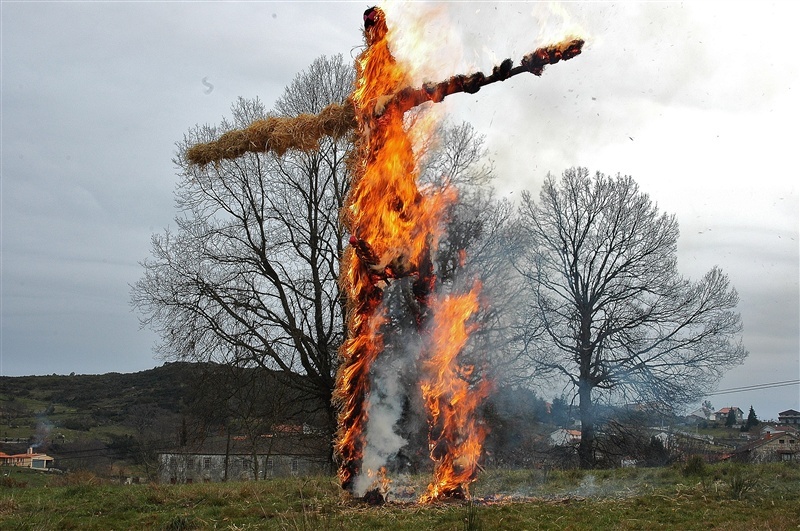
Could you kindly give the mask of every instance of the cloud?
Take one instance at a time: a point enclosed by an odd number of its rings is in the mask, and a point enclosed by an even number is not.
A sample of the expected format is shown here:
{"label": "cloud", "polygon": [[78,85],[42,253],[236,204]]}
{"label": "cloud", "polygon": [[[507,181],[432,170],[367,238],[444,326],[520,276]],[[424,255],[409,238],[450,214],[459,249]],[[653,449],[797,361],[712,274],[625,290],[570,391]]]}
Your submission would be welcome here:
{"label": "cloud", "polygon": [[[319,55],[340,53],[352,58],[362,44],[361,15],[366,5],[347,3],[19,3],[3,4],[2,156],[2,354],[5,373],[129,370],[151,368],[153,335],[141,330],[128,305],[128,286],[142,274],[136,263],[148,255],[150,234],[172,223],[173,146],[194,123],[217,123],[237,97],[260,97],[269,107],[293,77]],[[490,69],[499,59],[520,57],[565,29],[583,28],[588,41],[584,55],[548,68],[542,77],[522,76],[482,89],[477,95],[452,95],[442,107],[449,115],[472,122],[487,138],[503,191],[527,189],[536,193],[547,172],[559,173],[573,165],[632,175],[664,211],[677,213],[682,230],[678,261],[692,277],[716,264],[729,274],[741,294],[746,343],[752,354],[742,374],[766,376],[796,371],[797,303],[798,188],[793,177],[794,129],[799,117],[798,67],[791,38],[798,9],[782,3],[753,9],[749,4],[649,3],[568,3],[553,12],[544,3],[439,3],[435,18],[424,4],[405,4],[397,25],[407,27],[410,14],[422,20],[431,75]],[[779,408],[777,399],[756,410]]]}

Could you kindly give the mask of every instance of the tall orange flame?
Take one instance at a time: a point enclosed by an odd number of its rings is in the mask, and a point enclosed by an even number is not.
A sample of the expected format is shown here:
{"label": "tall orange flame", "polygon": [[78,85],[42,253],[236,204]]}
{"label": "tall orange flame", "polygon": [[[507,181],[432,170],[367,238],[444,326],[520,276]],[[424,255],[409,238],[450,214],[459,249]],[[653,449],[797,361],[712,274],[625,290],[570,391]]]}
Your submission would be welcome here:
{"label": "tall orange flame", "polygon": [[340,364],[334,397],[339,405],[339,429],[335,448],[341,460],[339,474],[342,487],[352,492],[357,477],[377,477],[378,492],[387,486],[385,471],[362,471],[373,366],[385,347],[382,329],[389,322],[382,305],[385,289],[394,279],[410,277],[416,303],[412,305],[418,331],[425,337],[420,387],[428,415],[430,454],[434,464],[434,479],[420,500],[424,503],[447,497],[467,497],[470,482],[475,481],[485,430],[477,420],[477,408],[489,392],[489,385],[476,376],[473,366],[462,362],[460,356],[475,325],[468,325],[478,311],[478,285],[465,295],[434,296],[435,278],[431,254],[436,251],[444,208],[454,199],[452,192],[421,188],[418,183],[418,168],[405,113],[414,107],[459,92],[474,93],[484,86],[526,71],[540,76],[545,66],[580,55],[584,40],[571,39],[530,52],[516,68],[508,58],[486,75],[480,72],[465,76],[454,76],[442,83],[427,83],[416,89],[410,86],[410,69],[392,56],[384,13],[376,7],[365,11],[365,37],[367,46],[357,59],[357,83],[350,100],[357,130],[354,148],[350,155],[351,186],[341,217],[351,236],[342,261],[341,286],[348,304],[347,337],[340,350]]}
{"label": "tall orange flame", "polygon": [[[344,257],[341,283],[348,301],[348,337],[340,351],[341,364],[337,379],[336,398],[340,406],[339,427],[336,448],[342,461],[339,473],[342,486],[351,491],[358,474],[376,472],[360,470],[365,444],[365,429],[368,422],[366,403],[370,393],[370,370],[384,348],[381,327],[387,319],[380,307],[386,286],[393,278],[414,277],[412,290],[421,308],[426,308],[435,279],[430,255],[436,246],[443,209],[453,198],[451,193],[419,188],[417,162],[404,118],[405,109],[396,105],[387,105],[408,83],[406,67],[395,60],[390,51],[384,14],[378,9],[371,9],[365,14],[367,47],[357,60],[357,85],[352,97],[358,129],[355,148],[350,160],[352,183],[343,213],[343,221],[352,235]],[[430,346],[438,353],[426,361],[426,366],[440,361],[447,365],[441,373],[431,370],[431,386],[450,386],[443,379],[463,375],[451,364],[458,352],[438,351],[440,340]],[[451,463],[449,469],[469,469],[466,475],[471,482],[475,468],[463,465],[464,442],[460,441],[451,446],[458,451],[452,455],[445,451]],[[451,416],[444,433],[462,435],[467,427],[462,416]],[[452,393],[443,392],[442,398],[425,397],[431,406],[441,403],[453,408]],[[442,315],[435,318],[435,327],[448,327],[448,304],[444,303]],[[462,323],[473,311],[454,317],[461,320],[461,333],[468,331]],[[440,416],[437,412],[430,426],[438,426]],[[474,462],[477,458],[474,448],[467,459]],[[423,326],[421,310],[417,316],[419,328]]]}
{"label": "tall orange flame", "polygon": [[[464,296],[432,297],[436,282],[431,254],[436,250],[443,210],[454,199],[452,190],[421,189],[418,183],[418,168],[412,144],[430,145],[424,135],[412,136],[406,111],[430,101],[437,102],[454,93],[474,94],[482,87],[527,71],[539,77],[546,66],[579,56],[585,41],[575,37],[541,48],[523,57],[518,67],[509,58],[493,68],[491,74],[457,75],[439,83],[425,83],[417,88],[410,86],[410,69],[391,55],[384,12],[372,7],[364,15],[366,47],[357,60],[357,85],[348,102],[330,105],[316,116],[276,117],[255,121],[245,129],[228,131],[215,141],[194,145],[186,152],[187,160],[200,165],[236,158],[246,153],[269,151],[281,155],[290,149],[314,150],[323,136],[339,138],[356,127],[355,143],[348,160],[352,184],[342,212],[342,221],[352,236],[342,258],[340,283],[347,306],[347,338],[340,349],[340,364],[333,398],[339,406],[339,426],[335,448],[341,460],[339,475],[343,488],[352,491],[355,477],[376,478],[378,497],[389,487],[385,469],[362,471],[372,370],[384,347],[383,329],[390,322],[382,306],[384,290],[394,279],[410,277],[414,301],[410,304],[419,333],[426,334],[421,390],[429,416],[429,437],[435,477],[421,501],[468,496],[468,485],[474,480],[484,432],[476,420],[477,405],[488,394],[488,385],[474,376],[474,368],[458,360],[474,325],[466,325],[478,309],[478,286]],[[465,253],[459,250],[459,264],[464,265]],[[378,413],[373,402],[373,417],[387,417]],[[415,124],[427,122],[415,114]],[[384,439],[379,439],[382,446],[392,446]]]}
{"label": "tall orange flame", "polygon": [[392,96],[406,85],[406,70],[394,60],[389,48],[385,18],[380,10],[373,8],[365,34],[368,46],[357,60],[357,85],[352,97],[358,128],[356,144],[350,160],[353,183],[343,211],[343,222],[352,235],[343,263],[341,284],[348,301],[348,337],[340,351],[341,364],[335,397],[340,404],[339,427],[336,447],[342,462],[339,473],[342,486],[349,489],[358,473],[364,446],[364,429],[367,421],[365,399],[370,393],[369,370],[384,347],[380,328],[384,318],[378,310],[388,279],[417,275],[415,294],[424,299],[430,290],[433,280],[429,254],[443,207],[447,200],[446,195],[421,191],[417,182],[418,173],[411,140],[405,128],[403,111],[395,107],[384,107]]}
{"label": "tall orange flame", "polygon": [[477,421],[476,411],[481,402],[488,394],[490,387],[486,380],[475,381],[474,366],[460,363],[458,358],[475,326],[466,323],[478,311],[478,285],[477,285],[467,295],[451,295],[435,299],[432,304],[433,316],[430,337],[430,355],[423,365],[424,378],[421,385],[423,397],[429,414],[430,431],[429,436],[431,457],[435,463],[434,478],[420,502],[429,502],[445,497],[465,498],[469,496],[468,485],[475,480],[482,446],[486,431]]}

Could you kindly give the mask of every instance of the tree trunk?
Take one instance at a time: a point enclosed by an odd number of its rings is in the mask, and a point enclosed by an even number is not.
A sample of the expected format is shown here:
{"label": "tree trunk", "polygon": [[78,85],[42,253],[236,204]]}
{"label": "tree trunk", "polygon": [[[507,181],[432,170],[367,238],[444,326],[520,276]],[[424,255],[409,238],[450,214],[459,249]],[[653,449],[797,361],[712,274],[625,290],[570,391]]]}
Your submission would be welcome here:
{"label": "tree trunk", "polygon": [[228,474],[230,451],[231,433],[229,427],[226,426],[226,445],[224,461],[223,482],[227,482],[228,478]]}
{"label": "tree trunk", "polygon": [[579,403],[579,413],[581,425],[581,438],[578,449],[579,465],[581,469],[590,469],[595,467],[594,447],[595,443],[594,407],[592,401],[592,391],[594,384],[592,377],[592,362],[594,353],[591,340],[591,313],[587,311],[588,305],[585,298],[580,298],[579,303],[582,308],[579,345],[579,358],[580,362],[578,387]]}
{"label": "tree trunk", "polygon": [[594,467],[595,463],[594,448],[595,444],[595,432],[593,408],[591,393],[592,389],[591,382],[585,378],[581,378],[579,385],[579,413],[581,424],[581,437],[578,449],[579,465],[581,469],[589,469]]}
{"label": "tree trunk", "polygon": [[259,481],[259,463],[258,452],[255,444],[257,439],[253,439],[253,450],[252,454],[253,462],[253,475],[254,481]]}
{"label": "tree trunk", "polygon": [[327,450],[327,460],[326,467],[331,475],[337,472],[337,461],[338,457],[336,449],[336,442],[338,422],[338,408],[332,396],[332,390],[328,390],[327,394],[325,411],[326,415],[324,430],[324,434],[328,441]]}

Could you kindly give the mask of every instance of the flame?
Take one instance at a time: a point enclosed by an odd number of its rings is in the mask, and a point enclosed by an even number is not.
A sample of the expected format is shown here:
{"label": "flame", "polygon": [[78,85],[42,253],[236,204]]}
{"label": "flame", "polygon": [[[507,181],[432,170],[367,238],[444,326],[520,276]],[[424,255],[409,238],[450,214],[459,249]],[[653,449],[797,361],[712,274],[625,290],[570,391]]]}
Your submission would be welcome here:
{"label": "flame", "polygon": [[451,295],[435,299],[432,304],[433,318],[430,340],[431,355],[423,364],[424,379],[421,385],[424,401],[429,414],[430,433],[429,438],[431,457],[435,462],[434,479],[429,485],[426,493],[419,500],[424,503],[447,497],[469,497],[468,485],[475,480],[482,446],[487,430],[477,422],[476,410],[490,390],[488,382],[480,380],[474,384],[474,366],[460,363],[458,357],[477,325],[467,323],[479,308],[478,293],[481,286],[477,285],[466,295]]}
{"label": "flame", "polygon": [[369,470],[367,472],[367,476],[373,480],[370,486],[369,490],[376,489],[385,499],[390,489],[392,481],[388,476],[386,467],[380,467],[377,471]]}
{"label": "flame", "polygon": [[536,20],[537,34],[535,44],[539,46],[580,37],[584,40],[589,40],[591,36],[582,20],[580,6],[574,5],[566,5],[560,2],[549,1],[531,5],[530,15],[532,20]]}
{"label": "flame", "polygon": [[357,61],[358,77],[356,89],[352,97],[362,138],[357,147],[360,167],[355,168],[352,188],[345,207],[345,222],[356,238],[369,244],[379,262],[370,266],[375,272],[390,266],[397,277],[416,269],[420,258],[430,247],[429,235],[435,233],[444,204],[453,198],[429,190],[424,195],[417,184],[417,170],[412,138],[406,128],[401,110],[386,106],[394,95],[408,85],[407,66],[396,61],[390,51],[383,18],[383,25],[374,27],[367,41],[373,41]]}
{"label": "flame", "polygon": [[[388,322],[382,307],[383,291],[393,278],[410,277],[414,279],[413,292],[421,309],[416,317],[419,330],[430,330],[430,355],[424,364],[425,374],[422,389],[435,436],[431,440],[431,455],[435,462],[435,480],[425,499],[431,500],[463,490],[474,479],[483,433],[472,419],[478,401],[486,395],[486,389],[468,384],[473,368],[458,365],[457,357],[473,327],[465,324],[477,309],[477,291],[461,297],[446,297],[437,302],[431,294],[435,283],[431,255],[437,246],[444,209],[454,198],[454,188],[421,188],[418,183],[418,155],[413,146],[427,146],[434,123],[418,111],[410,120],[393,101],[393,97],[410,84],[409,69],[404,62],[396,60],[390,50],[389,33],[383,12],[377,8],[365,12],[367,46],[357,59],[357,83],[351,98],[357,122],[357,135],[354,149],[350,156],[351,186],[341,217],[352,237],[343,257],[341,285],[348,303],[347,338],[340,350],[340,364],[334,397],[339,405],[339,427],[335,448],[341,460],[339,478],[343,488],[352,491],[358,476],[376,472],[361,470],[365,445],[365,429],[368,421],[366,403],[370,393],[370,370],[385,346],[381,328]],[[389,489],[385,469],[378,471],[378,481],[382,489]]]}
{"label": "flame", "polygon": [[450,16],[451,6],[444,3],[428,3],[397,1],[383,1],[381,8],[386,14],[389,31],[388,38],[395,58],[407,65],[406,71],[413,86],[420,86],[425,82],[441,79],[454,75],[459,71],[474,65],[462,65],[463,47],[461,41],[461,28]]}
{"label": "flame", "polygon": [[436,235],[442,210],[452,196],[430,190],[421,190],[417,183],[418,171],[411,138],[406,128],[402,111],[391,106],[391,97],[408,84],[405,65],[396,61],[390,52],[385,17],[377,8],[372,13],[374,23],[365,29],[367,46],[357,60],[357,80],[352,99],[358,126],[358,136],[349,162],[352,175],[351,188],[342,214],[343,222],[352,235],[343,260],[341,285],[348,302],[348,338],[340,349],[341,366],[338,374],[335,398],[340,405],[339,426],[336,448],[343,462],[339,474],[343,488],[349,488],[358,474],[364,446],[363,435],[367,420],[364,402],[370,391],[369,374],[372,365],[384,347],[380,328],[386,320],[378,309],[383,298],[383,289],[389,279],[420,274],[420,263],[429,259],[430,250],[436,245]]}

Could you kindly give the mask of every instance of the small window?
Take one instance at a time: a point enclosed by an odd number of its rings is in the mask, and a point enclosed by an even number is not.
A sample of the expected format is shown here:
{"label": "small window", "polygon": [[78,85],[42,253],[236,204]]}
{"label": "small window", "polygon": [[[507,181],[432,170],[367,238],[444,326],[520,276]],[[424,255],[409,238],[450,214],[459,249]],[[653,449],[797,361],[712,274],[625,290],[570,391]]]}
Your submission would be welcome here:
{"label": "small window", "polygon": [[204,457],[203,460],[203,468],[205,469],[209,469],[211,466],[211,458],[209,457]]}
{"label": "small window", "polygon": [[190,468],[194,468],[194,458],[192,457],[188,457],[187,460],[187,467]]}
{"label": "small window", "polygon": [[779,444],[784,444],[785,442],[785,440],[783,439],[779,439]]}
{"label": "small window", "polygon": [[266,469],[267,473],[271,475],[273,473],[274,469],[274,463],[273,458],[269,457],[271,458],[267,458]]}
{"label": "small window", "polygon": [[795,444],[796,442],[796,440],[792,439],[790,439],[789,442],[789,444]]}
{"label": "small window", "polygon": [[299,466],[298,459],[294,458],[293,458],[291,462],[291,472],[292,474],[296,474],[299,470]]}

